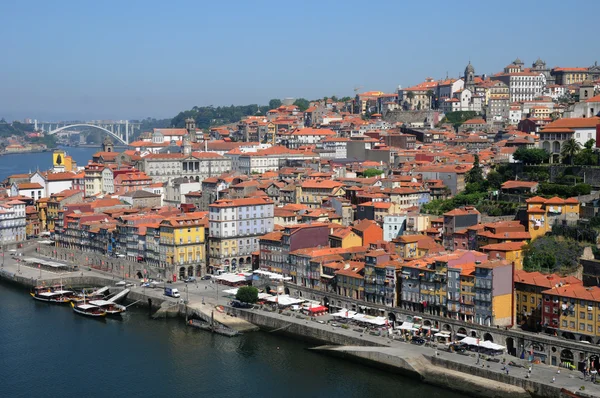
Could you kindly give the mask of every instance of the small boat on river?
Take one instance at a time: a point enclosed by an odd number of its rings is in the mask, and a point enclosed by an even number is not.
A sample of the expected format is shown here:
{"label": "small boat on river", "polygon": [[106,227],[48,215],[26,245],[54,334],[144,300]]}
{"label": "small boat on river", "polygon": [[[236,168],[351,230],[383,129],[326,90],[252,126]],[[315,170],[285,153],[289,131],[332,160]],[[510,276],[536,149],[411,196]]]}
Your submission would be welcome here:
{"label": "small boat on river", "polygon": [[106,311],[100,307],[90,304],[85,303],[83,304],[79,304],[71,303],[74,312],[84,316],[97,317],[101,317],[106,316]]}
{"label": "small boat on river", "polygon": [[40,291],[36,291],[29,294],[34,298],[39,301],[54,303],[59,303],[59,304],[71,302],[70,301],[73,296],[73,291],[59,289],[59,290]]}
{"label": "small boat on river", "polygon": [[126,307],[122,305],[110,301],[104,300],[90,300],[89,303],[90,304],[98,307],[105,311],[107,315],[120,315],[126,311]]}

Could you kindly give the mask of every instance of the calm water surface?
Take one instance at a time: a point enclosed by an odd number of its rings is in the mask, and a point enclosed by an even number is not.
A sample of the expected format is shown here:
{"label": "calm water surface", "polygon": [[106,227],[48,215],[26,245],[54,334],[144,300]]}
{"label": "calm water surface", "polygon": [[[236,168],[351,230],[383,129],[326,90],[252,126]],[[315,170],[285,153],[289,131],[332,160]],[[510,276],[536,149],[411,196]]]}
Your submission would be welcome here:
{"label": "calm water surface", "polygon": [[[0,156],[0,181],[2,181],[12,174],[16,174],[32,172],[37,170],[44,171],[52,168],[52,151],[48,152],[19,154],[12,154]],[[101,149],[98,147],[63,147],[68,155],[72,156],[79,166],[85,166],[92,157],[92,155]],[[125,148],[116,148],[117,151],[121,151]]]}
{"label": "calm water surface", "polygon": [[182,320],[150,320],[145,309],[131,309],[122,320],[107,319],[102,321],[77,316],[69,307],[37,302],[30,298],[26,291],[0,282],[0,397],[114,397],[137,396],[160,397],[345,397],[372,397],[395,396],[401,397],[456,398],[460,395],[417,383],[410,379],[307,351],[308,345],[291,339],[262,332],[252,333],[236,338],[229,338],[186,327]]}

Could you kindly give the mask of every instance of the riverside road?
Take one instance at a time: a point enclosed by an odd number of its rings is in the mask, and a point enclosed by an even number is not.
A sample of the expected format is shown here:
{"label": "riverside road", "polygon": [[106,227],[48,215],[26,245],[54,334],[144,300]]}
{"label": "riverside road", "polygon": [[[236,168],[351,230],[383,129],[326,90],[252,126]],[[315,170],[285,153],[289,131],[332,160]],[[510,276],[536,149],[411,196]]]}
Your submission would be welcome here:
{"label": "riverside road", "polygon": [[[482,361],[477,365],[494,372],[503,373],[508,369],[510,376],[536,381],[545,384],[553,383],[557,387],[575,391],[579,390],[583,386],[587,395],[600,397],[600,385],[593,383],[580,372],[565,369],[542,364],[533,365],[532,372],[528,376],[528,369],[529,363],[505,354],[506,362],[512,361],[524,367],[508,366],[496,362]],[[297,318],[293,316],[254,309],[248,311],[260,311],[265,315],[278,318],[288,323],[296,323],[305,324],[310,323],[311,327],[334,331],[343,335],[364,340],[374,344],[387,346],[395,350],[418,352],[428,356],[434,356],[439,355],[443,359],[472,366],[476,366],[477,360],[474,353],[470,356],[443,351],[430,347],[419,346],[391,339],[387,336],[373,336],[366,332],[362,333],[351,328],[347,329],[332,325],[333,318],[329,315],[316,318],[321,322]],[[204,303],[208,305],[227,305],[231,298],[221,292],[229,287],[218,285],[209,280],[199,280],[195,283],[186,284],[182,282],[177,282],[165,285],[180,290],[181,298],[177,299],[164,296],[162,286],[155,288],[143,288],[139,286],[139,280],[129,279],[133,285],[131,289],[143,294],[149,298],[171,301],[176,304],[182,300],[191,305],[198,305]],[[79,276],[95,276],[107,279],[107,285],[110,280],[116,282],[123,280],[120,276],[109,274],[86,268],[75,272],[55,273],[25,265],[18,260],[23,257],[6,255],[3,261],[2,272],[9,280],[12,275],[16,275],[36,281]],[[28,253],[23,256],[49,259],[49,258]]]}

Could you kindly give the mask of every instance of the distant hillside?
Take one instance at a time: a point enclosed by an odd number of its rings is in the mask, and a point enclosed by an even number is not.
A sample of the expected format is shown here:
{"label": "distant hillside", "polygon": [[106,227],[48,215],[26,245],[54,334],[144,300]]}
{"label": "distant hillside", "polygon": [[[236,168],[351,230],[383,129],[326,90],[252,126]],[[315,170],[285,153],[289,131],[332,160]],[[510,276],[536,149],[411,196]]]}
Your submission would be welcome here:
{"label": "distant hillside", "polygon": [[262,116],[270,109],[269,106],[259,106],[253,103],[252,105],[236,106],[232,105],[228,107],[215,107],[211,106],[201,107],[196,106],[189,110],[181,112],[171,120],[171,127],[181,128],[185,127],[185,119],[191,117],[195,119],[197,127],[203,129],[226,124],[235,123],[248,116],[256,115],[259,110]]}
{"label": "distant hillside", "polygon": [[0,137],[8,137],[13,135],[18,136],[24,136],[28,132],[33,132],[35,127],[31,124],[24,124],[19,122],[7,123],[3,118],[0,122]]}

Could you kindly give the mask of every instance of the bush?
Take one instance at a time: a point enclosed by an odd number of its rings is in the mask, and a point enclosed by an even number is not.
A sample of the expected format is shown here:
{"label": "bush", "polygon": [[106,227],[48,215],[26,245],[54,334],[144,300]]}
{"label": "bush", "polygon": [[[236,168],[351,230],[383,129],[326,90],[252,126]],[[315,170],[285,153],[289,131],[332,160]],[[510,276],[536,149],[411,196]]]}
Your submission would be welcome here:
{"label": "bush", "polygon": [[236,295],[236,299],[242,302],[247,303],[253,304],[257,302],[258,300],[258,290],[256,287],[250,286],[245,286],[239,288]]}
{"label": "bush", "polygon": [[542,236],[529,243],[524,249],[524,269],[528,271],[563,272],[573,270],[578,264],[578,258],[581,256],[582,248],[579,243],[573,240],[555,236]]}

